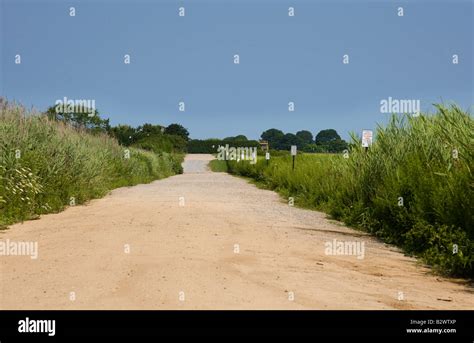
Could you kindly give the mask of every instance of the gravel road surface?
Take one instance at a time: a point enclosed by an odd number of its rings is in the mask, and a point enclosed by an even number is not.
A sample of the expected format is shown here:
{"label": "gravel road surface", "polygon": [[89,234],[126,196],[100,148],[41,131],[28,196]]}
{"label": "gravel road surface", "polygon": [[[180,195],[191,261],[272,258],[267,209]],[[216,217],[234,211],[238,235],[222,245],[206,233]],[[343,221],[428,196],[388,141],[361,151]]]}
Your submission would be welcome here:
{"label": "gravel road surface", "polygon": [[[325,214],[291,207],[274,192],[258,189],[244,180],[224,173],[211,173],[206,166],[212,155],[188,155],[184,163],[185,173],[149,184],[117,189],[104,198],[92,201],[86,205],[71,207],[60,213],[47,215],[38,220],[17,224],[0,233],[0,240],[38,242],[38,259],[32,259],[28,256],[0,256],[0,309],[474,309],[473,288],[464,284],[462,280],[448,280],[435,275],[411,258],[361,232],[350,229],[341,224],[327,219]],[[341,243],[348,249],[345,255],[336,254]]]}

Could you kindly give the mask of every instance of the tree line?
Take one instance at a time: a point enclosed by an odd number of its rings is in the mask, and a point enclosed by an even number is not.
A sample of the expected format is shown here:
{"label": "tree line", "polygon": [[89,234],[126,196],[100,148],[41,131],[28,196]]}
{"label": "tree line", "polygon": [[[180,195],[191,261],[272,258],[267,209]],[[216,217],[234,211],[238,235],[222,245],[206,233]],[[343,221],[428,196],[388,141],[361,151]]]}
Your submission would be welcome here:
{"label": "tree line", "polygon": [[289,150],[292,145],[296,145],[299,150],[306,152],[327,152],[332,153],[341,152],[348,147],[348,143],[340,137],[336,130],[332,129],[327,129],[321,130],[313,139],[313,134],[307,130],[303,130],[299,131],[295,134],[291,133],[285,133],[280,130],[272,128],[263,132],[260,137],[269,143],[270,149],[279,150]]}
{"label": "tree line", "polygon": [[[188,130],[181,125],[176,123],[165,126],[146,123],[136,127],[120,124],[112,127],[108,119],[101,118],[97,110],[92,111],[74,110],[58,112],[56,106],[52,106],[47,109],[46,114],[50,119],[64,122],[77,128],[85,129],[94,133],[105,133],[116,138],[121,145],[135,147],[157,152],[215,153],[219,145],[257,147],[261,144],[256,140],[250,140],[244,135],[231,136],[223,139],[215,138],[202,140],[196,139],[190,139]],[[292,145],[296,145],[299,151],[323,153],[321,152],[336,153],[347,149],[348,145],[334,129],[325,129],[320,131],[314,137],[310,130],[302,130],[294,133],[285,133],[280,130],[273,128],[265,131],[261,134],[261,140],[267,141],[271,150],[289,150]]]}
{"label": "tree line", "polygon": [[119,143],[124,146],[130,146],[152,151],[156,153],[165,152],[186,152],[189,136],[188,130],[181,125],[174,123],[167,126],[157,125],[146,123],[136,127],[120,124],[116,126],[111,126],[108,117],[107,119],[101,118],[97,110],[91,111],[86,111],[74,108],[66,112],[62,111],[58,112],[55,106],[52,106],[47,109],[46,114],[51,120],[61,121],[78,129],[84,129],[92,133],[104,133],[116,138]]}

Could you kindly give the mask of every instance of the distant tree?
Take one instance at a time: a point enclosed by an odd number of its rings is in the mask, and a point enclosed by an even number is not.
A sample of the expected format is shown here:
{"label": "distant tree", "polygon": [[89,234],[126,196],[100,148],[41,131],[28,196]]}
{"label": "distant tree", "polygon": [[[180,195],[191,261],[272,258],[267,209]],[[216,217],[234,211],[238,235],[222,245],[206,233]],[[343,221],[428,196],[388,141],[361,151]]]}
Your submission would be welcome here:
{"label": "distant tree", "polygon": [[162,152],[180,152],[185,151],[187,142],[185,138],[180,135],[170,134],[165,134],[166,130],[163,126],[146,123],[136,128],[134,128],[128,125],[120,125],[110,128],[110,134],[116,138],[121,145],[138,147],[143,149],[153,151],[157,153]]}
{"label": "distant tree", "polygon": [[339,139],[340,141],[341,137],[338,134],[336,130],[332,129],[324,129],[326,130],[322,130],[316,135],[315,142],[316,144],[320,144],[323,145],[328,142],[337,140]]}
{"label": "distant tree", "polygon": [[127,146],[128,146],[134,143],[137,139],[136,134],[137,130],[134,128],[128,125],[118,125],[116,126],[111,128],[110,132],[112,136],[116,138],[120,144]]}
{"label": "distant tree", "polygon": [[305,145],[308,144],[312,144],[313,142],[313,136],[311,132],[306,130],[301,130],[296,133],[296,136],[300,139],[301,143]]}
{"label": "distant tree", "polygon": [[341,139],[336,139],[338,140],[331,141],[327,143],[326,143],[325,147],[327,151],[327,152],[336,153],[341,152],[346,149],[348,148],[348,143],[345,141]]}
{"label": "distant tree", "polygon": [[321,147],[325,152],[336,153],[341,152],[348,147],[348,143],[342,139],[337,132],[333,129],[327,129],[319,132],[316,137],[315,141],[317,145]]}
{"label": "distant tree", "polygon": [[246,136],[244,135],[238,135],[233,138],[233,139],[237,141],[246,141],[248,140]]}
{"label": "distant tree", "polygon": [[78,128],[85,129],[92,132],[108,132],[110,129],[109,119],[104,119],[100,118],[99,112],[95,109],[94,110],[82,107],[74,106],[70,107],[65,105],[63,110],[59,108],[61,107],[52,106],[47,109],[46,114],[50,119],[67,123],[73,127]]}
{"label": "distant tree", "polygon": [[247,137],[244,135],[238,135],[236,136],[230,136],[223,139],[223,141],[248,141]]}
{"label": "distant tree", "polygon": [[186,149],[187,141],[183,137],[175,135],[164,135],[162,134],[158,135],[154,134],[156,135],[144,136],[136,141],[132,146],[151,151],[158,154],[164,152],[184,152]]}
{"label": "distant tree", "polygon": [[288,134],[285,134],[280,143],[280,145],[279,149],[282,150],[288,150],[290,149],[292,145],[297,145],[298,148],[302,148],[303,145],[301,140],[294,134],[290,133],[286,133]]}
{"label": "distant tree", "polygon": [[284,135],[284,134],[281,130],[275,129],[273,129],[275,128],[264,131],[261,135],[262,140],[265,140],[269,142],[270,148],[275,149],[280,149]]}
{"label": "distant tree", "polygon": [[170,124],[164,131],[165,134],[181,136],[183,138],[187,141],[189,140],[189,134],[188,130],[181,125],[179,124]]}
{"label": "distant tree", "polygon": [[147,137],[157,135],[162,135],[164,132],[164,127],[160,125],[155,125],[148,123],[146,123],[141,126],[137,126],[137,133],[142,137]]}

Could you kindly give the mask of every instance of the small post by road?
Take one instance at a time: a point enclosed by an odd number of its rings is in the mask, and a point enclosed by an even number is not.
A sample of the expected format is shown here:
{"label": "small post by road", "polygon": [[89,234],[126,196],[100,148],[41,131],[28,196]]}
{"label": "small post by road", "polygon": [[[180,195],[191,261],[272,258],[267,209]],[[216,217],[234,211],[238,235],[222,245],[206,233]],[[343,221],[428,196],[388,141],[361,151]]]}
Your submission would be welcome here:
{"label": "small post by road", "polygon": [[270,153],[268,152],[267,151],[265,155],[266,161],[267,166],[268,166],[270,158]]}
{"label": "small post by road", "polygon": [[296,145],[292,145],[291,147],[292,163],[292,170],[296,169],[295,168],[295,159],[297,152],[297,147]]}

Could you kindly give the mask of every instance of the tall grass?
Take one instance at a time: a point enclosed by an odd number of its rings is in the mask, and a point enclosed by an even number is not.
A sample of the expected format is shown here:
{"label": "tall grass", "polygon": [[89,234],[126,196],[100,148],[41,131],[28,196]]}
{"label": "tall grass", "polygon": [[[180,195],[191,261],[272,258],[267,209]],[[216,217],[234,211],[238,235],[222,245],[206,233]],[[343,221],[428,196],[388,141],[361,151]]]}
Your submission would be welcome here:
{"label": "tall grass", "polygon": [[359,140],[354,135],[347,159],[342,155],[297,155],[295,172],[291,171],[291,158],[287,156],[273,158],[268,166],[263,159],[255,165],[243,162],[228,161],[229,172],[251,177],[287,196],[293,196],[297,204],[322,210],[352,226],[366,230],[387,242],[399,245],[409,253],[420,256],[439,272],[451,275],[474,277],[474,181],[473,177],[474,145],[474,122],[471,116],[457,107],[437,106],[437,114],[414,117],[393,115],[387,127],[378,127],[375,142],[366,153]]}
{"label": "tall grass", "polygon": [[[138,149],[121,147],[116,140],[104,134],[93,135],[85,131],[78,130],[62,123],[50,120],[45,116],[29,112],[19,105],[11,104],[0,98],[0,226],[36,217],[40,214],[59,211],[71,203],[80,204],[89,199],[101,197],[113,188],[151,182],[153,180],[169,176],[180,171],[180,164],[182,157],[164,153],[160,155]],[[127,155],[126,149],[129,149],[129,159]]]}

